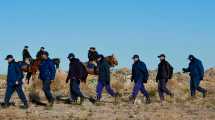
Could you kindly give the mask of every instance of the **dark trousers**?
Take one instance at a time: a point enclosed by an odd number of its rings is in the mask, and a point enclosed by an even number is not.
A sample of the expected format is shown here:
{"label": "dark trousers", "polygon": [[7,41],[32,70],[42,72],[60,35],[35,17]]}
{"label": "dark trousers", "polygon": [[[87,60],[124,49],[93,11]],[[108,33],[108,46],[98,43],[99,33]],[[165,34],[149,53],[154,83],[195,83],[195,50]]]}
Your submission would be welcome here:
{"label": "dark trousers", "polygon": [[195,96],[196,92],[196,90],[202,93],[205,93],[206,91],[204,88],[200,87],[200,82],[202,81],[198,78],[191,78],[190,82],[190,86],[191,96]]}
{"label": "dark trousers", "polygon": [[168,80],[166,79],[160,79],[158,82],[158,89],[159,95],[161,100],[164,100],[164,95],[166,92],[167,95],[171,95],[171,92],[167,89],[166,85]]}
{"label": "dark trousers", "polygon": [[43,90],[45,94],[45,95],[49,102],[53,102],[54,100],[53,96],[52,95],[50,85],[51,87],[51,81],[49,80],[43,80],[42,84],[43,82]]}
{"label": "dark trousers", "polygon": [[145,88],[145,87],[142,81],[140,80],[136,82],[135,83],[132,93],[132,97],[136,98],[136,97],[138,94],[140,90],[141,92],[145,97],[149,97],[149,95]]}
{"label": "dark trousers", "polygon": [[27,100],[23,90],[22,87],[22,85],[14,85],[12,86],[7,86],[6,90],[5,99],[4,100],[5,104],[9,104],[10,99],[13,93],[16,91],[19,97],[24,104],[27,104]]}
{"label": "dark trousers", "polygon": [[98,81],[97,88],[96,89],[97,95],[97,99],[101,99],[102,95],[103,88],[105,87],[107,92],[112,96],[115,96],[116,94],[112,89],[110,85],[111,84],[107,84],[105,85],[104,86],[103,81]]}
{"label": "dark trousers", "polygon": [[70,95],[72,100],[76,101],[78,97],[83,97],[83,95],[80,89],[80,81],[78,80],[71,80],[70,83]]}

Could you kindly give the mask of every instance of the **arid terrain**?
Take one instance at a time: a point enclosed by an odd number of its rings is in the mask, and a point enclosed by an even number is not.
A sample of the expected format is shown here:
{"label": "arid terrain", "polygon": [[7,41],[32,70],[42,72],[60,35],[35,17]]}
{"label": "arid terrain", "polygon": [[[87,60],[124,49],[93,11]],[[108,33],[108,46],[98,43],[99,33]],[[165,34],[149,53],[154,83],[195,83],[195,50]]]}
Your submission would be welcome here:
{"label": "arid terrain", "polygon": [[[128,103],[128,98],[131,91],[133,85],[130,81],[130,72],[127,68],[123,68],[112,73],[112,85],[115,90],[123,95],[118,100],[118,104],[114,103],[114,98],[110,97],[104,92],[103,98],[101,102],[94,105],[88,101],[86,101],[81,105],[73,105],[65,104],[61,102],[56,102],[51,110],[44,107],[38,106],[31,104],[29,110],[23,110],[19,108],[20,101],[15,94],[12,99],[16,104],[16,106],[5,109],[0,108],[0,120],[215,120],[215,68],[212,68],[206,71],[205,78],[201,85],[208,89],[208,95],[204,100],[199,92],[196,99],[191,99],[189,95],[189,78],[188,74],[179,73],[175,73],[173,78],[168,84],[168,88],[173,91],[175,95],[174,98],[166,97],[166,102],[162,107],[159,102],[159,98],[157,92],[157,85],[155,79],[156,71],[150,71],[150,79],[146,85],[146,86],[150,93],[152,99],[152,103],[148,105],[144,103],[143,96],[140,94],[134,105]],[[90,76],[86,84],[82,84],[81,87],[85,94],[90,95],[95,95],[96,77],[94,76]],[[65,75],[67,74],[61,71],[57,77],[61,82],[56,84],[61,84],[62,94],[68,95],[68,85],[65,84]],[[5,88],[5,77],[1,75],[0,80],[0,100],[3,101]],[[46,102],[46,100],[42,92],[41,94]],[[26,94],[28,93],[28,89],[26,86]]]}

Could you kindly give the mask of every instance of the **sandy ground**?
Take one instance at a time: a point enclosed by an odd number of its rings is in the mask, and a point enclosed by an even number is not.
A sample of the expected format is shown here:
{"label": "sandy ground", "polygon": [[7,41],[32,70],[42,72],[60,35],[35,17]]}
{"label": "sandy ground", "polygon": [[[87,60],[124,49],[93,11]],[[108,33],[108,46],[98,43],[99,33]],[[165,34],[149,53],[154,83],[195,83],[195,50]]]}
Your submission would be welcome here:
{"label": "sandy ground", "polygon": [[[155,119],[164,120],[214,120],[215,116],[214,111],[215,113],[215,104],[211,105],[207,99],[203,99],[199,98],[196,100],[190,100],[186,102],[182,103],[176,103],[168,102],[163,106],[160,105],[158,101],[154,100],[152,101],[153,103],[149,105],[146,105],[140,102],[134,105],[126,103],[128,101],[122,101],[116,105],[112,103],[113,99],[107,96],[103,102],[94,105],[86,101],[83,105],[68,105],[61,103],[56,103],[52,109],[46,109],[45,107],[41,107],[33,105],[32,104],[28,110],[22,110],[17,107],[11,107],[7,109],[0,109],[0,119],[3,120],[15,120],[13,119],[20,120],[157,120]],[[211,101],[215,99],[210,98]]]}
{"label": "sandy ground", "polygon": [[[152,96],[152,103],[148,105],[144,103],[142,95],[139,96],[134,105],[128,103],[128,99],[129,93],[124,93],[122,97],[118,99],[118,104],[114,104],[114,98],[108,96],[105,92],[101,102],[94,105],[87,101],[84,102],[83,105],[73,105],[65,104],[61,102],[56,102],[51,110],[45,107],[37,106],[31,104],[29,110],[23,110],[19,108],[20,101],[15,93],[13,99],[15,101],[17,106],[12,107],[5,109],[0,108],[0,120],[215,120],[215,85],[214,80],[208,80],[204,81],[202,85],[207,88],[209,93],[207,97],[203,99],[199,93],[196,99],[191,99],[189,96],[189,91],[185,91],[185,88],[183,93],[179,93],[180,83],[181,82],[177,82],[177,87],[175,87],[175,82],[169,84],[173,86],[168,88],[175,92],[175,98],[166,97],[166,103],[162,106],[160,105],[158,96],[157,95],[156,86],[152,87],[150,82],[148,86],[147,84],[147,88]],[[4,90],[2,87],[0,90],[0,101],[2,101],[4,96]]]}

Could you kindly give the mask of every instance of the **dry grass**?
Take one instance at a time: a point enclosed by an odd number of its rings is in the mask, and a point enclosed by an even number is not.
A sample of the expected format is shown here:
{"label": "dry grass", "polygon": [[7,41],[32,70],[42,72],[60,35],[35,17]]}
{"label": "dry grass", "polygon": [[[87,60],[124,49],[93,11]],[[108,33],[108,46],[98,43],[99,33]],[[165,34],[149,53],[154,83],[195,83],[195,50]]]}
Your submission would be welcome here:
{"label": "dry grass", "polygon": [[[149,92],[152,99],[152,103],[148,105],[144,104],[143,98],[140,93],[134,105],[128,104],[128,97],[133,87],[133,83],[130,82],[131,72],[126,68],[116,71],[112,73],[112,82],[111,80],[112,87],[123,95],[119,100],[120,102],[117,104],[113,104],[113,99],[105,94],[102,102],[97,105],[93,105],[87,101],[81,106],[75,105],[66,105],[61,103],[55,104],[53,110],[46,110],[42,107],[38,107],[31,105],[30,109],[26,111],[21,110],[17,107],[12,107],[8,109],[2,110],[0,108],[0,116],[1,120],[11,120],[15,118],[18,120],[79,120],[157,120],[155,119],[164,120],[214,120],[215,116],[215,96],[214,98],[215,90],[215,86],[214,82],[215,78],[215,69],[208,69],[205,75],[205,79],[201,85],[207,88],[209,92],[209,96],[204,100],[198,92],[196,99],[191,99],[189,95],[189,76],[186,74],[178,73],[174,74],[173,79],[169,81],[168,86],[169,89],[174,92],[175,96],[174,98],[166,97],[166,101],[163,106],[160,105],[159,100],[157,89],[157,84],[155,80],[156,71],[150,71],[150,79],[146,85],[146,87]],[[52,85],[53,92],[56,94],[68,95],[68,86],[65,82],[66,77],[67,73],[62,71],[58,71],[56,78]],[[84,93],[88,95],[95,95],[95,90],[97,82],[97,76],[89,76],[86,84],[81,84],[81,88]],[[38,91],[41,91],[40,82],[38,79],[38,83],[36,83]],[[2,81],[0,86],[5,86],[5,80]],[[20,101],[15,96],[15,99],[16,103]],[[41,92],[40,96],[44,98],[43,92]],[[3,96],[4,92],[0,92],[0,95]]]}

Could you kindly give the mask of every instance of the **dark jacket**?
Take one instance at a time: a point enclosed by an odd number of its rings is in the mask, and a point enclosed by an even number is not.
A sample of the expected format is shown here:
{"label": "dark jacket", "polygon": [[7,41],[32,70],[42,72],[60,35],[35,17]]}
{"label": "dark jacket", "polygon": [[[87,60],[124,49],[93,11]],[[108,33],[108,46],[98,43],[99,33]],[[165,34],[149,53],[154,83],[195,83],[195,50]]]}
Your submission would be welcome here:
{"label": "dark jacket", "polygon": [[40,79],[44,81],[45,80],[54,80],[55,78],[56,70],[55,66],[53,62],[49,57],[47,60],[43,60],[40,65],[39,70],[40,70],[40,74],[39,75]]}
{"label": "dark jacket", "polygon": [[203,80],[204,74],[204,69],[203,65],[201,61],[195,58],[196,59],[194,59],[189,63],[189,67],[186,69],[184,69],[184,72],[190,72],[191,79],[192,78],[196,78],[202,80]]}
{"label": "dark jacket", "polygon": [[70,60],[69,71],[67,78],[66,82],[67,81],[68,83],[68,80],[76,80],[81,81],[79,80],[84,80],[86,79],[85,76],[87,73],[87,72],[84,68],[83,64],[81,63],[79,59],[74,58]]}
{"label": "dark jacket", "polygon": [[37,58],[41,58],[42,55],[44,51],[41,50],[37,52],[36,57]]}
{"label": "dark jacket", "polygon": [[27,58],[32,58],[28,50],[26,49],[24,49],[22,53],[23,55],[23,60],[25,60]]}
{"label": "dark jacket", "polygon": [[132,80],[134,80],[134,82],[141,81],[145,83],[147,82],[148,78],[149,77],[147,68],[144,62],[140,61],[138,61],[134,63],[132,67]]}
{"label": "dark jacket", "polygon": [[98,52],[94,51],[96,52],[89,51],[88,53],[88,57],[89,61],[96,61],[97,60]]}
{"label": "dark jacket", "polygon": [[15,85],[18,80],[19,85],[20,84],[23,84],[22,80],[24,76],[22,72],[20,67],[19,66],[17,62],[14,61],[16,60],[12,61],[13,62],[9,63],[8,67],[7,82],[8,85],[11,86]]}
{"label": "dark jacket", "polygon": [[103,58],[102,59],[99,63],[98,61],[98,76],[99,82],[100,80],[103,84],[104,85],[110,84],[110,67],[107,61]]}
{"label": "dark jacket", "polygon": [[171,74],[171,70],[170,69],[171,65],[165,60],[164,60],[160,62],[158,66],[158,71],[156,79],[157,81],[163,79],[167,80],[170,79]]}

